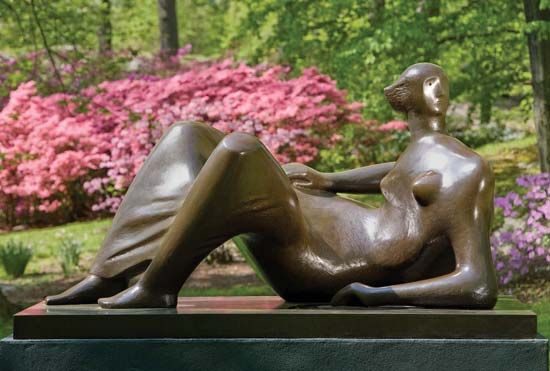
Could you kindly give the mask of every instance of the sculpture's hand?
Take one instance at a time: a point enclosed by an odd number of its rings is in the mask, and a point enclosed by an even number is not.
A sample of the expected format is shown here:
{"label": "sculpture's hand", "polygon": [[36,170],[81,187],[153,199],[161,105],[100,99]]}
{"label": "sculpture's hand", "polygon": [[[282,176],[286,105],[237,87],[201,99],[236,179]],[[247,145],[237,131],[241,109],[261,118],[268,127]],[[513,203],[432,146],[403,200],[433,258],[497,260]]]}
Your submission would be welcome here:
{"label": "sculpture's hand", "polygon": [[283,166],[284,171],[294,186],[311,189],[328,190],[331,185],[330,181],[320,172],[305,165],[298,163],[291,163]]}
{"label": "sculpture's hand", "polygon": [[333,297],[331,301],[331,305],[336,306],[371,306],[382,305],[377,289],[360,283],[352,283],[337,292]]}

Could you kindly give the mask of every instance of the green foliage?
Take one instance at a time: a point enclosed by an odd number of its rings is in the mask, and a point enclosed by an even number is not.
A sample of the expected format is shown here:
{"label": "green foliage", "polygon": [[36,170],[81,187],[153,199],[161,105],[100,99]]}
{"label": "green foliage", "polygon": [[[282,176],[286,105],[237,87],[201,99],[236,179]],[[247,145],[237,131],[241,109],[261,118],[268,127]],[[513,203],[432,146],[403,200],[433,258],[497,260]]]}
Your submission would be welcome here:
{"label": "green foliage", "polygon": [[[420,61],[430,61],[442,65],[452,77],[452,94],[459,100],[468,100],[479,106],[485,112],[483,119],[490,119],[491,105],[500,97],[508,95],[514,89],[523,95],[530,90],[523,85],[529,79],[528,56],[523,30],[523,8],[521,2],[493,0],[474,2],[466,0],[375,1],[345,0],[341,1],[275,0],[246,0],[249,11],[238,38],[257,38],[262,39],[250,57],[258,60],[273,58],[299,68],[315,65],[338,81],[341,86],[349,90],[352,98],[366,102],[365,115],[383,120],[393,116],[382,94],[383,87],[391,83],[407,66]],[[264,24],[273,24],[271,33],[259,33]]]}
{"label": "green foliage", "polygon": [[531,135],[526,137],[499,143],[490,143],[476,149],[477,152],[490,162],[492,168],[495,175],[496,184],[495,189],[495,195],[499,196],[503,196],[511,191],[519,191],[518,185],[516,184],[515,179],[520,176],[526,174],[538,173],[537,142],[535,135]]}
{"label": "green foliage", "polygon": [[32,248],[21,241],[10,239],[4,244],[0,246],[0,260],[7,274],[15,278],[21,277],[23,275],[27,265],[33,255]]}
{"label": "green foliage", "polygon": [[371,164],[395,161],[397,157],[404,149],[409,141],[409,131],[397,132],[379,132],[374,129],[375,121],[366,126],[352,125],[354,124],[345,125],[339,132],[340,139],[333,148],[320,150],[318,162],[313,166],[318,170],[326,172],[338,171],[365,166]]}
{"label": "green foliage", "polygon": [[159,48],[159,37],[156,1],[152,0],[111,0],[111,20],[113,31],[113,48],[116,50],[131,50],[135,52],[156,52]]}
{"label": "green foliage", "polygon": [[78,265],[83,248],[83,243],[80,241],[69,235],[61,239],[60,244],[57,250],[57,256],[64,274],[65,276],[69,276],[74,270]]}
{"label": "green foliage", "polygon": [[354,168],[366,165],[373,162],[373,154],[371,147],[375,142],[372,131],[367,127],[350,124],[344,126],[339,133],[341,137],[338,143],[332,149],[321,149],[319,155],[319,162],[313,166],[319,171],[328,172]]}
{"label": "green foliage", "polygon": [[36,51],[45,47],[96,49],[97,41],[96,34],[100,7],[100,3],[95,1],[75,0],[55,0],[51,1],[37,0],[24,1],[12,0],[1,0],[0,5],[0,26],[2,30],[2,48],[9,48],[14,51]]}
{"label": "green foliage", "polygon": [[501,141],[503,140],[506,133],[506,128],[502,126],[496,125],[492,123],[475,129],[469,128],[459,128],[456,130],[450,130],[451,134],[469,147],[476,148],[486,144]]}
{"label": "green foliage", "polygon": [[[180,0],[177,4],[180,45],[192,44],[194,56],[220,57],[230,53],[254,63],[262,61],[279,62],[291,65],[297,74],[302,68],[315,66],[338,81],[339,85],[349,91],[351,99],[365,102],[365,116],[383,121],[392,118],[393,114],[382,93],[383,87],[389,85],[408,65],[421,61],[429,61],[441,64],[452,78],[452,94],[455,101],[467,101],[473,103],[483,123],[491,121],[494,105],[499,99],[513,95],[528,103],[531,98],[529,62],[525,33],[535,29],[541,32],[550,28],[548,22],[525,23],[522,1],[421,0],[417,1],[401,0],[388,1],[334,0],[244,0],[237,2],[226,0]],[[98,50],[98,28],[104,18],[101,1],[68,0],[30,1],[2,0],[0,4],[0,26],[3,30],[0,50],[14,52],[40,50],[47,44],[53,51],[53,55],[69,48],[75,52]],[[158,26],[156,2],[152,0],[112,0],[109,18],[112,24],[113,46],[115,50],[130,50],[136,54],[158,51]],[[548,0],[541,0],[540,9],[549,8]],[[526,104],[526,114],[531,114],[531,104]],[[46,57],[42,63],[51,63]]]}
{"label": "green foliage", "polygon": [[[71,48],[81,52],[98,49],[98,30],[105,13],[104,1],[65,0],[34,0],[30,1],[2,0],[0,4],[0,26],[3,32],[0,47],[1,51],[22,52],[36,51],[44,47],[44,41],[54,50]],[[246,13],[245,5],[227,0],[182,0],[177,2],[178,26],[180,38],[180,45],[192,44],[196,53],[205,56],[220,56],[228,49],[233,47],[230,42],[238,27],[239,22]],[[130,50],[136,53],[144,53],[156,52],[159,46],[158,18],[156,0],[110,0],[111,4],[108,18],[112,27],[112,43],[114,50]]]}
{"label": "green foliage", "polygon": [[192,44],[194,53],[206,56],[219,56],[223,50],[221,47],[226,38],[226,23],[225,16],[230,10],[231,5],[229,1],[225,0],[181,0],[177,2],[178,25],[181,45],[188,44]]}

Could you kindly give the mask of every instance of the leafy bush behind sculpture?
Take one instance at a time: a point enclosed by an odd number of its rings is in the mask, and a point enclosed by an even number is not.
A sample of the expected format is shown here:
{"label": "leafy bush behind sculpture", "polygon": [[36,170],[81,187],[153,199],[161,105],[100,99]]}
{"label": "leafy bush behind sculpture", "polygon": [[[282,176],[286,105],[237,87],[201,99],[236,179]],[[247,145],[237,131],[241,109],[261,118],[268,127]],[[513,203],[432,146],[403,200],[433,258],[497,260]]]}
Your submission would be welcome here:
{"label": "leafy bush behind sculpture", "polygon": [[225,132],[242,131],[257,135],[281,162],[293,161],[312,162],[318,155],[318,149],[332,146],[338,139],[326,134],[336,132],[343,124],[362,122],[360,103],[347,103],[345,91],[339,90],[334,81],[312,68],[304,70],[300,76],[288,78],[289,69],[281,66],[251,66],[225,61],[207,65],[199,65],[170,77],[142,76],[105,82],[73,94],[63,93],[39,96],[34,81],[26,82],[10,93],[10,99],[0,113],[0,207],[4,212],[3,218],[8,225],[35,221],[40,217],[70,219],[87,210],[114,212],[118,206],[122,196],[146,157],[163,132],[174,122],[184,120],[198,120],[208,123]]}
{"label": "leafy bush behind sculpture", "polygon": [[160,53],[149,55],[139,55],[135,52],[128,50],[122,50],[115,52],[95,53],[68,47],[58,49],[51,56],[55,63],[55,69],[46,50],[38,50],[27,53],[22,53],[14,57],[0,54],[0,109],[7,103],[10,92],[16,89],[20,84],[31,80],[35,82],[38,92],[42,95],[64,92],[76,93],[87,87],[109,80],[117,80],[129,77],[148,76],[171,76],[179,72],[187,71],[195,67],[196,63],[192,63],[185,57],[190,53],[192,46],[188,44],[178,50],[174,56],[167,56]]}

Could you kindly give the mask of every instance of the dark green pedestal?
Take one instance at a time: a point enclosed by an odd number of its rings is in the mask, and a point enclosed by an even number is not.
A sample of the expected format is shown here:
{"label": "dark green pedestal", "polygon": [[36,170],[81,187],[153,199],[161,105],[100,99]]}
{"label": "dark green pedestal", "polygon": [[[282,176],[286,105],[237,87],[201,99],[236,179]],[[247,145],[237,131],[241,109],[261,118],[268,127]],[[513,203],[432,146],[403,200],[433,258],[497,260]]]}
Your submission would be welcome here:
{"label": "dark green pedestal", "polygon": [[168,339],[54,340],[13,340],[8,338],[0,341],[0,369],[4,371],[27,371],[146,370],[166,370],[231,371],[235,370],[270,371],[294,370],[305,371],[397,370],[448,371],[480,370],[547,371],[547,341],[543,339],[500,340],[416,339]]}
{"label": "dark green pedestal", "polygon": [[0,340],[0,370],[60,370],[283,370],[318,371],[333,370],[519,370],[546,371],[548,367],[548,340],[536,336],[536,315],[510,298],[503,298],[495,310],[485,311],[420,309],[416,308],[336,309],[324,306],[308,307],[284,303],[277,297],[257,298],[184,298],[175,310],[132,310],[106,311],[93,306],[73,306],[49,308],[40,303],[16,315],[14,319],[14,338]]}

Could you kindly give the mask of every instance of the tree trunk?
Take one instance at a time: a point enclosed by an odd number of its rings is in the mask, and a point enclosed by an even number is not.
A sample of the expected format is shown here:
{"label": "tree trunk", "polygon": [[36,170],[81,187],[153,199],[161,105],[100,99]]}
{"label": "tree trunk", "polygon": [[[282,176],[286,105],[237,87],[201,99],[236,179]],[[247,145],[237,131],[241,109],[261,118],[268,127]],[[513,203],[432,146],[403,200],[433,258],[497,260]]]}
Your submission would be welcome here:
{"label": "tree trunk", "polygon": [[110,18],[111,8],[111,0],[101,0],[100,9],[100,15],[98,35],[99,51],[101,54],[112,51],[112,26]]}
{"label": "tree trunk", "polygon": [[486,95],[482,100],[480,106],[480,124],[487,124],[490,122],[492,115],[492,103],[490,99],[489,100],[488,95]]}
{"label": "tree trunk", "polygon": [[159,27],[160,36],[161,52],[170,55],[175,54],[178,48],[178,36],[177,17],[175,0],[157,0]]}
{"label": "tree trunk", "polygon": [[[541,37],[539,33],[535,31],[528,34],[528,42],[530,57],[533,90],[534,94],[534,116],[537,133],[539,152],[541,171],[546,172],[550,172],[550,39]],[[538,21],[543,21],[550,22],[550,9],[540,10],[540,0],[524,0],[524,9],[527,22]]]}

